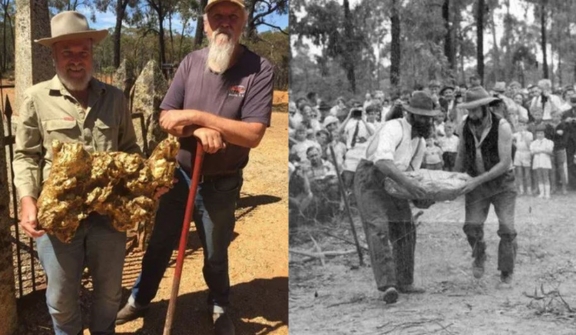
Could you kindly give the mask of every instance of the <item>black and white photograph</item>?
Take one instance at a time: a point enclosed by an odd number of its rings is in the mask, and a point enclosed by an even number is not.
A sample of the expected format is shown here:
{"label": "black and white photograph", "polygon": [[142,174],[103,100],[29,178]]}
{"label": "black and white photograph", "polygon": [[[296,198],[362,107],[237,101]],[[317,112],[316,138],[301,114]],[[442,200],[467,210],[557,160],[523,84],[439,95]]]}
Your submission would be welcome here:
{"label": "black and white photograph", "polygon": [[292,0],[290,5],[289,188],[289,308],[291,334],[576,334],[576,257],[574,218],[576,211],[576,3],[569,1],[519,0],[318,0],[312,1]]}

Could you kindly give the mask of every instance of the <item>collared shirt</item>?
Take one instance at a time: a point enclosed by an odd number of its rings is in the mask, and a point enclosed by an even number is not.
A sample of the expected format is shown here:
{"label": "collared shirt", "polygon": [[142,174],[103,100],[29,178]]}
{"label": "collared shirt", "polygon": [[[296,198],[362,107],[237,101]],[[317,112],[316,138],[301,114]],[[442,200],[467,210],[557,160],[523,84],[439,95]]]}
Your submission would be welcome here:
{"label": "collared shirt", "polygon": [[43,183],[49,175],[53,160],[52,145],[53,139],[62,142],[82,142],[87,151],[122,151],[130,153],[140,153],[141,151],[136,142],[136,137],[130,114],[122,91],[92,78],[89,84],[89,95],[86,109],[67,91],[56,75],[50,80],[42,82],[31,87],[25,91],[23,102],[20,108],[15,137],[15,152],[13,164],[15,177],[14,182],[20,199],[25,196],[38,197]]}
{"label": "collared shirt", "polygon": [[412,127],[405,118],[386,121],[376,132],[367,148],[366,155],[366,159],[376,163],[379,160],[392,160],[400,171],[405,171],[418,170],[421,166],[426,145],[424,139],[420,137],[416,137],[412,138]]}

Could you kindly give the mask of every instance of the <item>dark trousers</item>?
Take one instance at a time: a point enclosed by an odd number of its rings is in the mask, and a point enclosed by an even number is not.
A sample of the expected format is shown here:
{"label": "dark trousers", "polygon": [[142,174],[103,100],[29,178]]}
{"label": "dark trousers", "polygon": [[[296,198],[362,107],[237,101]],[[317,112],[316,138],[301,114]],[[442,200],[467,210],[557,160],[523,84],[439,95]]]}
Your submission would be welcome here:
{"label": "dark trousers", "polygon": [[370,161],[362,160],[358,166],[354,178],[354,190],[369,249],[373,272],[378,289],[382,291],[392,286],[405,286],[413,283],[414,267],[414,254],[416,242],[416,231],[412,219],[411,209],[407,200],[394,198],[384,191],[383,182],[383,176]]}
{"label": "dark trousers", "polygon": [[498,267],[499,271],[513,272],[517,248],[516,238],[517,234],[514,225],[515,203],[517,194],[515,189],[514,176],[513,171],[508,171],[505,175],[493,181],[482,184],[465,196],[465,223],[463,229],[467,237],[469,243],[473,250],[472,256],[479,259],[485,255],[486,244],[484,240],[484,223],[487,217],[491,205],[493,205],[496,214],[498,218],[499,226],[497,233],[500,238],[498,253]]}
{"label": "dark trousers", "polygon": [[[194,208],[193,219],[202,244],[204,257],[203,275],[209,290],[208,303],[213,305],[224,306],[229,305],[229,292],[230,288],[228,268],[228,247],[232,239],[235,223],[234,213],[238,196],[243,180],[240,171],[238,174],[201,182],[198,187]],[[190,182],[188,177],[183,171],[178,169],[174,176],[179,180],[170,191],[162,196],[156,216],[154,229],[142,262],[142,270],[132,290],[132,295],[138,305],[148,305],[155,296],[174,249],[179,241],[183,223]]]}

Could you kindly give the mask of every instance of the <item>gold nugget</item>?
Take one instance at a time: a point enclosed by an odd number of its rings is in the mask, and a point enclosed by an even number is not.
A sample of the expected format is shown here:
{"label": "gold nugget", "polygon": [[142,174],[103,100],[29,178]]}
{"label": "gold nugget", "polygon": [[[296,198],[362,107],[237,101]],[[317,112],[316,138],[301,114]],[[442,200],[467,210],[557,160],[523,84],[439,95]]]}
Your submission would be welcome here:
{"label": "gold nugget", "polygon": [[42,228],[62,241],[68,243],[73,238],[80,221],[93,212],[109,216],[115,229],[125,231],[132,228],[139,222],[151,222],[154,216],[158,201],[153,198],[158,187],[171,187],[176,166],[176,155],[179,149],[179,144],[176,138],[170,137],[159,143],[147,161],[139,155],[120,152],[96,152],[91,154],[86,151],[81,143],[62,143],[54,140],[52,147],[54,159],[50,174],[43,186],[43,189],[37,203],[38,207],[38,221]]}

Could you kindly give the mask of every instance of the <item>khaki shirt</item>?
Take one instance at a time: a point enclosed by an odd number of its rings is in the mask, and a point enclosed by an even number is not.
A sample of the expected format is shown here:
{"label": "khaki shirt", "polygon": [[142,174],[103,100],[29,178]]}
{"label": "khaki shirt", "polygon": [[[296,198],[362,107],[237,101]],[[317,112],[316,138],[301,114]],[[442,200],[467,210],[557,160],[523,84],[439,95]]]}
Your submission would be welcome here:
{"label": "khaki shirt", "polygon": [[38,197],[43,183],[48,177],[52,163],[52,141],[57,139],[62,142],[82,142],[88,152],[101,151],[121,151],[131,153],[142,153],[136,142],[134,129],[124,94],[118,89],[92,78],[89,84],[88,108],[84,109],[81,105],[66,89],[61,83],[58,77],[54,76],[51,80],[45,81],[31,87],[25,91],[15,134],[15,154],[13,164],[15,185],[20,199],[25,196]]}

